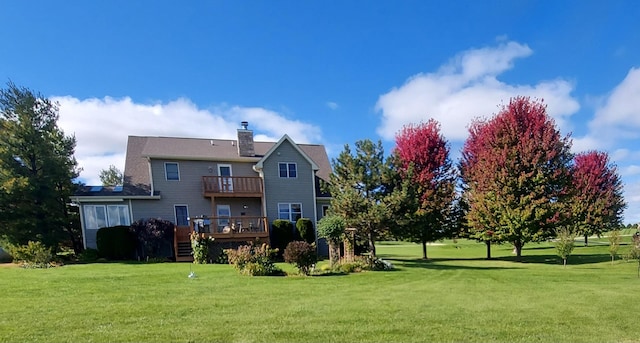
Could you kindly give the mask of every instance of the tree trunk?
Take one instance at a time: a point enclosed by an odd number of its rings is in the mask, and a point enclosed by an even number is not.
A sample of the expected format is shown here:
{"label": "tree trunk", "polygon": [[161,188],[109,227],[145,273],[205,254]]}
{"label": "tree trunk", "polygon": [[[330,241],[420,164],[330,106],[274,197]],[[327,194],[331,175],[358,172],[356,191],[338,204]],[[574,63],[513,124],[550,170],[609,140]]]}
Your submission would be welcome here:
{"label": "tree trunk", "polygon": [[520,241],[516,241],[514,244],[514,246],[516,250],[516,257],[517,261],[521,261],[522,251],[523,244]]}
{"label": "tree trunk", "polygon": [[485,241],[486,247],[486,251],[487,255],[486,259],[491,259],[491,241]]}
{"label": "tree trunk", "polygon": [[566,267],[566,265],[567,259],[565,258],[563,258],[563,266]]}
{"label": "tree trunk", "polygon": [[424,241],[423,240],[422,245],[423,259],[427,260],[427,243],[428,242]]}
{"label": "tree trunk", "polygon": [[329,254],[330,266],[332,267],[339,261],[340,255],[340,250],[339,245],[334,242],[329,242]]}
{"label": "tree trunk", "polygon": [[372,230],[369,230],[368,236],[369,240],[369,245],[370,255],[372,259],[376,258],[375,242],[374,237]]}
{"label": "tree trunk", "polygon": [[588,235],[585,234],[584,237],[584,242],[585,246],[588,246]]}

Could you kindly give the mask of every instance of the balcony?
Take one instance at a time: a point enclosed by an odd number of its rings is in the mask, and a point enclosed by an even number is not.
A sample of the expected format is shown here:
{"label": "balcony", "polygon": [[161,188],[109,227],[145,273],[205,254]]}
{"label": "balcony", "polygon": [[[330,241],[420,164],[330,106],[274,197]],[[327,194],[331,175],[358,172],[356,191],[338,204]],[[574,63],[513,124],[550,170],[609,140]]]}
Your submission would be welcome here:
{"label": "balcony", "polygon": [[203,176],[203,195],[207,197],[263,197],[263,180],[259,177],[241,177],[219,176]]}

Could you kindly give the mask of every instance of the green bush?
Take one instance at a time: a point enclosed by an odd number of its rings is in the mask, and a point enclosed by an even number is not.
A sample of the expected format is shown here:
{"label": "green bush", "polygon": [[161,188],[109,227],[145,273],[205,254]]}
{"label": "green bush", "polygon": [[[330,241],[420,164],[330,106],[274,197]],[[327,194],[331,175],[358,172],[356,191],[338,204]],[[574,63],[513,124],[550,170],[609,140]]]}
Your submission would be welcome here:
{"label": "green bush", "polygon": [[116,226],[112,227],[107,227],[99,229],[97,233],[96,240],[97,248],[99,257],[102,257],[111,260],[120,260],[133,259],[135,254],[136,242],[136,238],[135,236],[128,226]]}
{"label": "green bush", "polygon": [[314,246],[304,241],[293,241],[288,244],[283,254],[285,262],[295,265],[301,274],[305,275],[309,275],[313,267],[317,261],[316,251]]}
{"label": "green bush", "polygon": [[314,228],[313,223],[310,218],[299,218],[296,223],[296,228],[300,239],[305,241],[310,244],[315,243],[315,232]]}
{"label": "green bush", "polygon": [[278,219],[273,221],[272,225],[271,238],[271,244],[273,248],[277,249],[277,255],[280,259],[286,247],[290,242],[294,240],[293,231],[293,224],[287,220]]}
{"label": "green bush", "polygon": [[78,256],[78,261],[84,263],[93,263],[97,261],[99,257],[99,254],[97,249],[88,248],[81,252]]}
{"label": "green bush", "polygon": [[13,256],[14,262],[17,262],[26,267],[45,268],[52,266],[54,256],[50,248],[47,248],[43,243],[39,242],[29,241],[27,245],[17,246],[9,246],[9,253]]}
{"label": "green bush", "polygon": [[236,249],[226,249],[225,252],[227,254],[229,263],[233,265],[241,274],[255,276],[281,275],[282,271],[276,267],[273,260],[276,250],[270,248],[266,243],[259,246],[251,245],[245,245],[241,246]]}

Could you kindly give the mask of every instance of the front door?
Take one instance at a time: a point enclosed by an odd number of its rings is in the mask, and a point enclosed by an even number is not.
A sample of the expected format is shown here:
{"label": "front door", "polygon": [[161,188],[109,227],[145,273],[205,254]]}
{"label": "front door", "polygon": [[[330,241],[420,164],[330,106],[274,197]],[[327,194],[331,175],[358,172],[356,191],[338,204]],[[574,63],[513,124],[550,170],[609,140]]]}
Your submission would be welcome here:
{"label": "front door", "polygon": [[232,171],[231,165],[224,164],[220,164],[219,166],[218,164],[218,171],[220,178],[220,182],[219,186],[223,193],[224,192],[233,192]]}
{"label": "front door", "polygon": [[218,228],[218,232],[224,232],[225,227],[230,229],[230,215],[231,217],[230,209],[230,205],[217,205]]}

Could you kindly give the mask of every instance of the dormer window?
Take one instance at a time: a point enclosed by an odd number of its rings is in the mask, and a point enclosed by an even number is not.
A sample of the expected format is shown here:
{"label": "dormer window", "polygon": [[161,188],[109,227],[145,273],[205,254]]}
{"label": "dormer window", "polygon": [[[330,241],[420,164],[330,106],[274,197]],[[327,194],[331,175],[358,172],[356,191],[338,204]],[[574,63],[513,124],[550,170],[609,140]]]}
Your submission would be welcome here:
{"label": "dormer window", "polygon": [[282,178],[296,178],[297,176],[297,167],[296,163],[279,163],[279,176]]}

